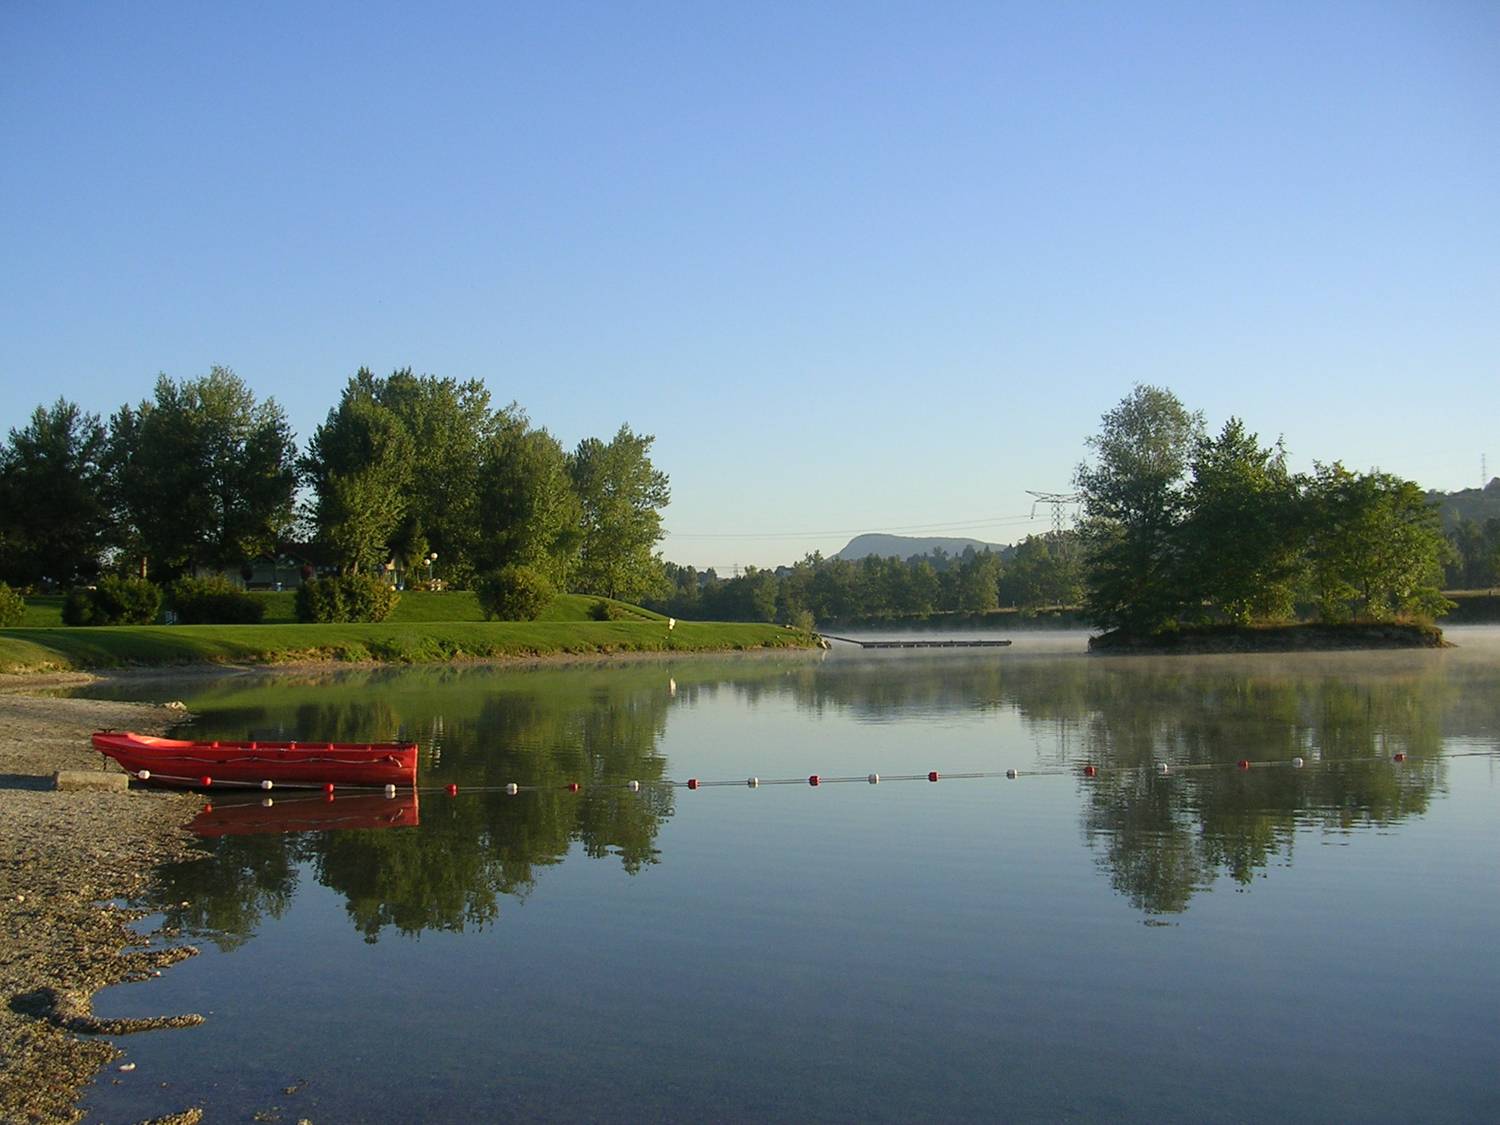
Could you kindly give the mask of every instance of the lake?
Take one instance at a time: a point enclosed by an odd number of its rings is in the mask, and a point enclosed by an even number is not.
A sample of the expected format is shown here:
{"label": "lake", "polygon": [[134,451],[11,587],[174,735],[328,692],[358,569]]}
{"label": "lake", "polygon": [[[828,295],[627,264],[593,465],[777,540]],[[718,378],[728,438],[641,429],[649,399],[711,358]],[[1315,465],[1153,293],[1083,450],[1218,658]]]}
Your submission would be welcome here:
{"label": "lake", "polygon": [[189,703],[196,737],[416,738],[424,748],[418,797],[214,801],[201,860],[164,869],[149,907],[204,951],[149,983],[112,988],[95,998],[101,1017],[204,1012],[205,1026],[120,1038],[134,1071],[106,1070],[84,1103],[96,1120],[134,1120],[197,1103],[211,1120],[806,1120],[1455,1121],[1500,1120],[1500,782],[1500,630],[1452,629],[1453,651],[1243,657],[1089,658],[1080,635],[1017,635],[1012,649],[736,657],[516,669],[420,668],[185,679],[148,690]]}

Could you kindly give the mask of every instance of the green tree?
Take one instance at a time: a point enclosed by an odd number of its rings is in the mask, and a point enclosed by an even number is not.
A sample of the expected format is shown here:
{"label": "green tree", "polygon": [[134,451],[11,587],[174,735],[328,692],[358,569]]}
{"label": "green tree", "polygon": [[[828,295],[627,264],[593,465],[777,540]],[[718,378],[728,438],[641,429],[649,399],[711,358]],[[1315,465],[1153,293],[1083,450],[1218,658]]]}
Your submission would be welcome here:
{"label": "green tree", "polygon": [[396,414],[375,400],[368,382],[356,377],[347,384],[339,404],[313,434],[300,465],[314,492],[311,512],[318,537],[334,549],[345,574],[376,567],[390,557],[395,537],[408,508],[408,491],[413,469],[413,441]]}
{"label": "green tree", "polygon": [[362,392],[394,414],[412,441],[411,472],[405,491],[406,508],[393,536],[392,549],[409,570],[429,552],[436,550],[444,576],[453,585],[466,585],[475,568],[481,534],[479,519],[481,462],[488,443],[504,424],[503,415],[491,409],[489,392],[479,380],[460,381],[427,375],[417,376],[407,367],[386,378],[375,378],[368,369],[361,369],[354,378]]}
{"label": "green tree", "polygon": [[26,427],[12,430],[0,457],[0,573],[6,581],[29,586],[48,578],[64,585],[96,577],[111,521],[105,497],[103,461],[107,436],[98,416],[86,413],[60,397],[51,408],[37,407]]}
{"label": "green tree", "polygon": [[954,608],[962,612],[987,613],[997,608],[999,603],[998,593],[1002,572],[1000,558],[988,549],[982,552],[967,552],[952,572],[956,575]]}
{"label": "green tree", "polygon": [[200,565],[220,570],[272,550],[291,524],[296,477],[294,440],[282,410],[272,398],[258,404],[249,388],[229,369],[215,366],[206,377],[179,383],[162,374],[157,380],[154,397],[133,408],[125,406],[112,418],[108,457],[112,488],[128,548],[148,562],[151,573],[170,578]]}
{"label": "green tree", "polygon": [[624,424],[608,444],[594,437],[582,440],[569,460],[569,470],[582,511],[582,542],[575,584],[579,590],[629,601],[638,600],[664,585],[663,565],[653,551],[661,536],[661,510],[670,500],[668,476],[654,467],[648,455],[655,437],[635,434]]}
{"label": "green tree", "polygon": [[1395,615],[1436,616],[1451,606],[1439,593],[1443,543],[1435,508],[1416,484],[1385,473],[1353,474],[1337,463],[1317,466],[1306,488],[1304,502],[1308,541],[1308,581],[1324,621],[1341,621],[1356,618],[1385,619]]}
{"label": "green tree", "polygon": [[1184,471],[1203,426],[1202,412],[1188,412],[1170,390],[1139,384],[1120,404],[1103,416],[1100,432],[1087,440],[1095,461],[1078,466],[1074,483],[1083,496],[1084,518],[1080,530],[1087,547],[1085,607],[1095,625],[1147,633],[1173,620],[1181,605],[1178,528],[1185,511]]}
{"label": "green tree", "polygon": [[1254,619],[1287,619],[1293,614],[1294,588],[1301,566],[1299,535],[1301,509],[1297,482],[1287,468],[1285,450],[1279,445],[1264,449],[1238,418],[1230,418],[1217,437],[1199,436],[1193,452],[1186,500],[1188,512],[1181,529],[1181,580],[1184,603],[1189,606],[1210,606],[1229,621],[1244,624]]}
{"label": "green tree", "polygon": [[484,446],[479,480],[477,564],[485,569],[523,567],[541,574],[554,587],[565,590],[578,563],[583,511],[570,477],[567,455],[555,438],[544,429],[531,429],[525,415],[513,405],[503,414],[503,422]]}
{"label": "green tree", "polygon": [[1084,599],[1083,569],[1081,559],[1082,547],[1078,533],[1067,531],[1029,536],[1016,546],[1014,553],[1008,561],[1001,579],[1002,602],[1029,611],[1049,606],[1076,606]]}

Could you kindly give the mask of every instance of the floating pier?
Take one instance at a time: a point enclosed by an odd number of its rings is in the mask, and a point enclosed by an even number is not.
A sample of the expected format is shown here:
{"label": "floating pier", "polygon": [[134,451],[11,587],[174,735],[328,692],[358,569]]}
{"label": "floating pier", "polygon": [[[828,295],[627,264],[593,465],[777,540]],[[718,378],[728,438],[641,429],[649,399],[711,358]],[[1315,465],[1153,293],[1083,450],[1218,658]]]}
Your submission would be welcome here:
{"label": "floating pier", "polygon": [[887,639],[859,640],[825,633],[820,635],[826,639],[856,645],[864,649],[949,648],[1006,647],[1013,643],[1009,640],[969,639]]}

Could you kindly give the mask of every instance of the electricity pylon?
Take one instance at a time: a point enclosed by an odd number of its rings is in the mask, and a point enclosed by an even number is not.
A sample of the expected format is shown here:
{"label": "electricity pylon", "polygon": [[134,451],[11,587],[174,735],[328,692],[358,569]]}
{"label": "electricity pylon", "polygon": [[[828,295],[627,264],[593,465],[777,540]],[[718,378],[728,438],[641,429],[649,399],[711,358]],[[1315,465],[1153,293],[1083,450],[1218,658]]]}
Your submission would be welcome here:
{"label": "electricity pylon", "polygon": [[1082,501],[1082,494],[1077,492],[1069,493],[1061,493],[1026,490],[1028,495],[1034,496],[1031,515],[1034,520],[1038,504],[1049,504],[1052,508],[1052,532],[1055,540],[1060,538],[1063,528],[1063,507],[1070,504],[1076,505]]}

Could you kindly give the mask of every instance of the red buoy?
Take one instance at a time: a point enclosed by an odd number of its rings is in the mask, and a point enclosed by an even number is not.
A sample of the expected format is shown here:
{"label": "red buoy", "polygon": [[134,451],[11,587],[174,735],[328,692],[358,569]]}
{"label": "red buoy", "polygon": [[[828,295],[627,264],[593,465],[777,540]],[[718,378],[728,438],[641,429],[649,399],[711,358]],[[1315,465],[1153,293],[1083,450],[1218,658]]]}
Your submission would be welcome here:
{"label": "red buoy", "polygon": [[1096,776],[1097,772],[1096,767],[1090,764],[1084,766],[1083,773],[1085,777],[1092,778]]}
{"label": "red buoy", "polygon": [[325,793],[331,794],[334,792],[335,786],[333,782],[327,782],[324,786]]}
{"label": "red buoy", "polygon": [[211,813],[213,810],[213,806],[211,803],[207,803],[203,808],[203,813]]}
{"label": "red buoy", "polygon": [[457,784],[451,783],[447,785],[445,790],[448,796],[452,797],[457,795],[458,789]]}
{"label": "red buoy", "polygon": [[580,791],[580,784],[576,782],[570,782],[567,787],[569,792],[576,793]]}
{"label": "red buoy", "polygon": [[927,775],[929,782],[937,782],[940,777],[940,773],[937,771],[932,771]]}
{"label": "red buoy", "polygon": [[205,775],[200,778],[200,785],[205,788],[211,787],[212,783],[212,777]]}
{"label": "red buoy", "polygon": [[1393,755],[1393,760],[1397,762],[1404,762],[1406,759],[1406,754],[1403,752],[1398,752]]}
{"label": "red buoy", "polygon": [[809,776],[808,782],[810,786],[819,786],[821,782],[820,775],[814,774]]}
{"label": "red buoy", "polygon": [[1237,762],[1237,767],[1242,770],[1247,770],[1251,768],[1251,763],[1247,759],[1242,759]]}
{"label": "red buoy", "polygon": [[690,789],[695,790],[699,788],[699,780],[696,778],[690,778],[687,783],[687,787]]}

